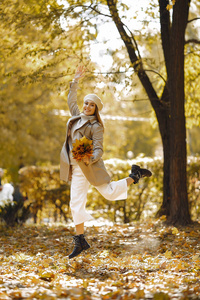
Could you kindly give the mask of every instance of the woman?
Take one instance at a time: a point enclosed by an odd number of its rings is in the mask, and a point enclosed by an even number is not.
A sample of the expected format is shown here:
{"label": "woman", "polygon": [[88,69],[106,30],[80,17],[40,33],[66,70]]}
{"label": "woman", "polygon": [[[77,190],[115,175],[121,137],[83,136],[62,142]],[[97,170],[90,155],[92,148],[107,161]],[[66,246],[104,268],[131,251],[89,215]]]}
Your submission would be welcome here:
{"label": "woman", "polygon": [[[77,91],[79,78],[80,79],[84,77],[85,69],[80,66],[77,70],[73,82],[70,83],[70,90],[68,96],[68,104],[70,112],[72,116],[67,123],[67,129],[66,140],[61,151],[60,174],[61,180],[67,181],[71,181],[71,185],[70,206],[76,230],[76,235],[73,237],[75,244],[73,251],[69,256],[69,258],[73,258],[90,247],[84,236],[84,222],[91,220],[92,216],[86,212],[85,208],[87,199],[87,193],[91,183],[107,200],[119,200],[126,199],[128,186],[133,183],[137,183],[141,177],[149,177],[152,175],[150,171],[146,169],[141,169],[138,165],[133,165],[129,177],[116,181],[111,182],[111,178],[107,172],[102,159],[103,151],[103,137],[104,127],[99,112],[103,108],[103,104],[101,100],[97,95],[93,94],[86,95],[84,99],[83,112],[81,113],[77,104]],[[72,157],[72,144],[77,140],[79,140],[84,136],[93,142],[93,156],[89,158],[84,158],[82,161],[78,162]]]}

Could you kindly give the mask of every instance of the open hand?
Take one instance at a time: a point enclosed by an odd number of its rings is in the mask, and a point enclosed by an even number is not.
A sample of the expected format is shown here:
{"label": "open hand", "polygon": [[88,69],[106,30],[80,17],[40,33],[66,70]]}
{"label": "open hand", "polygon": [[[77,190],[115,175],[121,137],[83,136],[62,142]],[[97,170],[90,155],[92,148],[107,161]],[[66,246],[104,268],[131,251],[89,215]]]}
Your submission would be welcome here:
{"label": "open hand", "polygon": [[85,76],[86,68],[83,66],[79,66],[76,71],[74,79],[77,81]]}

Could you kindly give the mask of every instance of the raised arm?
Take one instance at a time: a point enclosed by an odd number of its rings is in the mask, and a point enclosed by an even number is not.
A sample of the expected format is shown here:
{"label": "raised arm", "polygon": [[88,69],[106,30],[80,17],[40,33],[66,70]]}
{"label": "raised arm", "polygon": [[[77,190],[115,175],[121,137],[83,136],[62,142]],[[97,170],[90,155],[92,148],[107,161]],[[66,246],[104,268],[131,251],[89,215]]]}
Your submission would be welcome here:
{"label": "raised arm", "polygon": [[83,66],[79,66],[75,74],[74,79],[70,84],[70,88],[68,96],[68,104],[70,112],[72,116],[75,116],[80,114],[80,111],[77,104],[77,95],[78,83],[80,79],[84,77],[85,73],[85,69],[86,70]]}
{"label": "raised arm", "polygon": [[75,83],[76,82],[80,81],[78,80],[84,77],[85,75],[86,68],[82,66],[79,66],[76,71],[74,79]]}

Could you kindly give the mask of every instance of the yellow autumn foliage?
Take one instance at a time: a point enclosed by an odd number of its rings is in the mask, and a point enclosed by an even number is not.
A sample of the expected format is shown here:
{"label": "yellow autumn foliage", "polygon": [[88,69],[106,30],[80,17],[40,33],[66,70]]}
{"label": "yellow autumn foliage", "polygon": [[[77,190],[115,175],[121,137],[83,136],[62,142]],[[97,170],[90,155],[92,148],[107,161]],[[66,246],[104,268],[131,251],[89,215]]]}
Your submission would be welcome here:
{"label": "yellow autumn foliage", "polygon": [[85,158],[91,158],[89,157],[93,156],[93,149],[92,140],[87,139],[84,135],[80,140],[76,139],[76,142],[72,144],[73,147],[72,152],[73,158],[78,161],[80,161],[84,159]]}

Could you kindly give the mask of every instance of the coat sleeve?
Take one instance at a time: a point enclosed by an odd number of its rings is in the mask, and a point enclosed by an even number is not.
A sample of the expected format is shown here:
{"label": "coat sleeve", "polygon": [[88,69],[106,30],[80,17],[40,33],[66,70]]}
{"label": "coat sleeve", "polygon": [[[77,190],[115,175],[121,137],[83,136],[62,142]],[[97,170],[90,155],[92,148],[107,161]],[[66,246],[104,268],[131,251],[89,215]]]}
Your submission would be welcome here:
{"label": "coat sleeve", "polygon": [[93,127],[92,130],[93,149],[93,155],[90,159],[89,165],[90,165],[96,162],[102,157],[103,153],[103,128],[101,124],[97,123],[96,123],[91,127]]}
{"label": "coat sleeve", "polygon": [[76,82],[70,82],[70,89],[68,95],[68,104],[70,112],[72,116],[75,116],[80,114],[80,111],[77,104],[77,95],[78,83]]}

